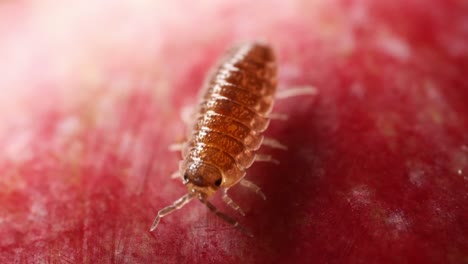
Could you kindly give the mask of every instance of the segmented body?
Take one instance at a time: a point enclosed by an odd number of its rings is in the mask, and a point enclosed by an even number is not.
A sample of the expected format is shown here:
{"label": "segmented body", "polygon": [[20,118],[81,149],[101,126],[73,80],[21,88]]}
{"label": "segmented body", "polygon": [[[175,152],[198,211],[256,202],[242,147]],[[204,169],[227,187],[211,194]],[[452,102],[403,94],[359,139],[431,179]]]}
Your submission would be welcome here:
{"label": "segmented body", "polygon": [[[197,186],[208,186],[217,180],[216,186],[228,188],[234,185],[244,177],[246,171],[255,160],[255,152],[261,145],[263,138],[262,133],[268,127],[269,121],[268,115],[272,109],[277,83],[277,68],[275,58],[272,50],[269,46],[262,44],[248,44],[232,48],[215,68],[212,74],[206,82],[197,111],[190,136],[182,152],[183,158],[179,168],[181,173],[188,171],[192,168],[199,167],[209,168],[214,173],[203,173],[197,178],[193,176],[186,177],[185,181],[195,182]],[[221,176],[223,181],[219,184],[219,179],[205,179],[218,172]]]}
{"label": "segmented body", "polygon": [[261,192],[260,188],[250,181],[243,179],[247,170],[255,160],[272,161],[272,158],[254,154],[262,144],[284,149],[285,147],[271,139],[263,141],[262,133],[268,126],[270,120],[268,116],[272,108],[277,84],[277,67],[272,49],[268,45],[255,43],[239,46],[231,49],[215,68],[207,80],[201,95],[200,101],[188,139],[182,149],[183,159],[180,163],[178,172],[187,188],[187,193],[171,204],[159,211],[150,230],[155,230],[161,218],[181,208],[195,198],[202,202],[215,214],[240,230],[245,234],[252,235],[234,219],[218,210],[208,199],[221,188],[224,190],[223,199],[229,206],[244,215],[243,211],[227,194],[228,189],[239,182],[265,199],[265,195]]}

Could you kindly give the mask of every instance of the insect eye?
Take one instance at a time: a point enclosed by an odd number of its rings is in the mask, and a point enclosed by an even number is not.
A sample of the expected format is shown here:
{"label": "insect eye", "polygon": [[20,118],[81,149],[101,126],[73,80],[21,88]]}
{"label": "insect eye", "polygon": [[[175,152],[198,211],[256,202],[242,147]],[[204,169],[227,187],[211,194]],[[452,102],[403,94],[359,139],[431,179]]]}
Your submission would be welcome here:
{"label": "insect eye", "polygon": [[185,183],[187,183],[189,179],[189,177],[187,173],[184,173],[183,178]]}
{"label": "insect eye", "polygon": [[222,181],[222,180],[220,177],[219,179],[215,181],[215,185],[218,187],[221,185]]}

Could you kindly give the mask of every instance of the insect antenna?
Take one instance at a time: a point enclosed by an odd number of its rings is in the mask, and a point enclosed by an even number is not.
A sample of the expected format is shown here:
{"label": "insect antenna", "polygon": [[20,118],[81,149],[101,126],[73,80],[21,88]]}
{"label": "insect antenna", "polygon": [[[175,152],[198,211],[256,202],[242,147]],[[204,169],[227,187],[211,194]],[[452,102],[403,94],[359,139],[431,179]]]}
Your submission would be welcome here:
{"label": "insect antenna", "polygon": [[253,237],[253,234],[252,234],[246,229],[241,225],[236,220],[229,216],[225,214],[220,211],[212,204],[208,201],[201,197],[200,196],[200,201],[206,205],[210,210],[212,212],[219,217],[233,226],[240,230],[241,232],[250,237]]}
{"label": "insect antenna", "polygon": [[186,205],[189,202],[195,197],[195,193],[190,192],[192,193],[188,193],[177,200],[171,205],[168,206],[158,211],[158,213],[150,229],[150,232],[154,231],[159,223],[162,217],[166,216],[174,211],[179,209]]}

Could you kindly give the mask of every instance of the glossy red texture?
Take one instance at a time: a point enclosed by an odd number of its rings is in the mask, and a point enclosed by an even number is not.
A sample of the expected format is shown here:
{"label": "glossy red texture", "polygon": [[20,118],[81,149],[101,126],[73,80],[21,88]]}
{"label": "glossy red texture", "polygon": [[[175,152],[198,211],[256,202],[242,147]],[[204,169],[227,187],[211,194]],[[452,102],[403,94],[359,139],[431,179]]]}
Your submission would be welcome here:
{"label": "glossy red texture", "polygon": [[[465,263],[468,259],[468,6],[463,0],[431,1],[350,1],[261,1],[213,2],[98,1],[65,2],[49,1],[8,1],[0,3],[0,86],[3,90],[0,99],[0,263]],[[169,152],[168,145],[183,139],[185,132],[180,116],[181,109],[195,103],[198,91],[208,70],[225,49],[240,41],[266,39],[275,49],[279,59],[280,89],[308,85],[316,86],[318,95],[277,101],[275,111],[289,115],[289,120],[272,122],[267,134],[289,146],[288,152],[263,148],[282,162],[279,166],[256,163],[246,177],[260,186],[268,197],[266,201],[240,187],[232,189],[232,195],[248,215],[242,217],[223,205],[218,196],[214,201],[219,208],[235,217],[256,236],[249,238],[218,219],[197,201],[163,219],[153,234],[148,231],[157,211],[183,195],[186,191],[183,185],[169,177],[177,168],[178,154]]]}

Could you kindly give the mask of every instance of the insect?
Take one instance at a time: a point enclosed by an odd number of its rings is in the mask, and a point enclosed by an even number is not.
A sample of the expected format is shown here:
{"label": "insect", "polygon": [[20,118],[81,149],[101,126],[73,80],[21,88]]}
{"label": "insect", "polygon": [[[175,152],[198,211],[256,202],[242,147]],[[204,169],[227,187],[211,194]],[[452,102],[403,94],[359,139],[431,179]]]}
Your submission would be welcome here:
{"label": "insect", "polygon": [[[178,145],[177,149],[181,150],[183,159],[179,164],[179,170],[176,176],[181,177],[187,188],[187,193],[170,205],[160,210],[157,215],[149,231],[153,231],[163,217],[181,208],[195,198],[202,202],[216,215],[251,237],[251,234],[233,218],[219,211],[208,199],[218,191],[222,189],[224,202],[242,215],[246,215],[241,208],[229,197],[228,190],[239,183],[255,192],[265,199],[266,197],[258,186],[244,178],[247,169],[256,161],[265,161],[277,163],[271,156],[255,153],[263,145],[281,149],[287,149],[284,145],[271,138],[265,138],[262,134],[267,128],[271,118],[281,118],[281,116],[271,114],[277,87],[277,63],[272,49],[269,45],[262,43],[251,43],[237,46],[229,50],[217,65],[212,73],[207,79],[200,95],[200,100],[188,139],[185,143]],[[304,94],[312,94],[316,91],[310,87],[300,89],[291,89],[279,97],[288,97]]]}

